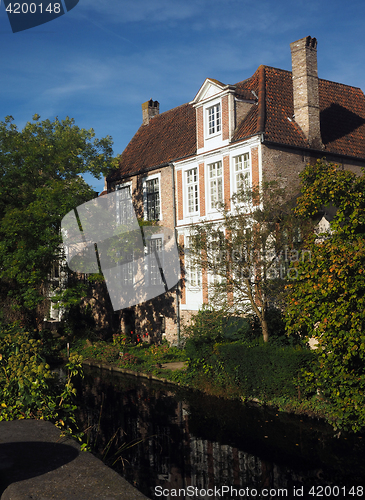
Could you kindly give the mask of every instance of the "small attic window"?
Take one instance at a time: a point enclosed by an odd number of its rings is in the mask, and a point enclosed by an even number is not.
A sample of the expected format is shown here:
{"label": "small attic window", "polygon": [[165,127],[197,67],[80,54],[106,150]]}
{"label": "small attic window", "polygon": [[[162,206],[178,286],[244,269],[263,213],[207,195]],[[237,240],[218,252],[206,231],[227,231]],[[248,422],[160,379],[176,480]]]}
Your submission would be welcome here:
{"label": "small attic window", "polygon": [[217,104],[207,109],[208,121],[208,135],[212,135],[217,133],[221,131],[221,108],[220,103]]}

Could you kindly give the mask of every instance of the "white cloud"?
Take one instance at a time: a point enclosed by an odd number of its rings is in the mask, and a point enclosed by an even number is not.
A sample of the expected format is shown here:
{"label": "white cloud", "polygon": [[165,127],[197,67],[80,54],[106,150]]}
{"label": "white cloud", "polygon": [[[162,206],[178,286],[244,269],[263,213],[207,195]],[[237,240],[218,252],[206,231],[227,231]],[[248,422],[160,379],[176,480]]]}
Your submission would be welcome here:
{"label": "white cloud", "polygon": [[201,0],[184,2],[171,0],[110,0],[106,3],[99,0],[84,0],[80,5],[79,12],[86,13],[90,11],[97,12],[102,18],[107,18],[113,22],[124,23],[147,21],[152,23],[155,22],[180,21],[188,19],[199,13],[199,6],[202,2]]}

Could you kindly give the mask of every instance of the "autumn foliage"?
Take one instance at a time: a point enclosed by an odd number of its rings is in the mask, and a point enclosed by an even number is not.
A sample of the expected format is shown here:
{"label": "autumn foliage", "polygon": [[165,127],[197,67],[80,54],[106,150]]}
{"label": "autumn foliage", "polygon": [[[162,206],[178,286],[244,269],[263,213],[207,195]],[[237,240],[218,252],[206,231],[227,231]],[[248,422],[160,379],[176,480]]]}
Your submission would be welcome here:
{"label": "autumn foliage", "polygon": [[313,234],[305,243],[311,254],[311,260],[297,262],[298,279],[288,284],[287,330],[289,334],[300,333],[309,339],[313,338],[317,343],[317,361],[306,374],[309,390],[316,392],[331,403],[333,418],[337,427],[356,431],[365,426],[365,297],[365,278],[364,274],[365,256],[365,176],[344,170],[339,166],[320,161],[313,165],[308,165],[302,175],[302,194],[298,201],[296,211],[298,216],[319,220],[324,216],[331,220],[330,229],[325,235]]}

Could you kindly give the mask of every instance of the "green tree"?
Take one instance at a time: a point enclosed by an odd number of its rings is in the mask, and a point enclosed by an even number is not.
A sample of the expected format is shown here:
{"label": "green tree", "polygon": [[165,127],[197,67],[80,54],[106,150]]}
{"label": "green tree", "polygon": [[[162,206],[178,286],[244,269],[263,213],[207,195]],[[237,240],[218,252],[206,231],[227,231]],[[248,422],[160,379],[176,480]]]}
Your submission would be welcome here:
{"label": "green tree", "polygon": [[290,261],[299,259],[302,236],[306,230],[306,223],[293,215],[294,198],[290,189],[280,187],[275,181],[252,187],[245,187],[234,195],[230,201],[230,209],[223,205],[217,207],[220,213],[220,220],[202,222],[191,227],[190,238],[185,260],[188,280],[191,268],[197,266],[207,273],[209,304],[237,317],[254,313],[258,319],[265,343],[269,338],[269,330],[268,317],[270,309],[282,307],[281,299]]}
{"label": "green tree", "polygon": [[94,131],[81,129],[76,126],[73,119],[40,121],[39,115],[35,115],[32,122],[28,122],[22,131],[18,130],[11,116],[0,122],[0,274],[1,313],[4,320],[20,319],[24,323],[36,328],[42,322],[44,314],[43,305],[49,290],[49,278],[54,262],[62,260],[60,222],[65,214],[76,206],[93,198],[96,194],[85,182],[79,174],[89,172],[98,178],[107,170],[111,163],[112,141],[109,136],[99,140],[95,138]]}
{"label": "green tree", "polygon": [[72,381],[77,374],[83,376],[82,367],[82,357],[72,353],[66,365],[68,372],[67,380],[62,382],[58,376],[51,369],[46,360],[45,344],[39,339],[34,339],[34,334],[23,330],[15,324],[5,329],[0,328],[0,386],[1,390],[0,413],[0,422],[18,419],[31,418],[51,420],[61,429],[77,438],[81,439],[76,420],[76,408],[75,401],[76,391]]}
{"label": "green tree", "polygon": [[306,374],[307,380],[313,391],[320,390],[322,394],[332,405],[334,418],[337,426],[357,430],[365,425],[365,337],[364,333],[365,321],[365,278],[364,274],[365,256],[365,175],[358,176],[336,165],[319,160],[316,165],[308,165],[302,175],[302,191],[296,210],[298,216],[319,220],[326,212],[335,214],[331,224],[331,231],[323,235],[312,234],[305,244],[311,253],[311,259],[297,264],[298,279],[288,284],[287,292],[291,295],[288,303],[286,320],[288,333],[300,333],[308,339],[313,338],[317,343],[317,362]]}

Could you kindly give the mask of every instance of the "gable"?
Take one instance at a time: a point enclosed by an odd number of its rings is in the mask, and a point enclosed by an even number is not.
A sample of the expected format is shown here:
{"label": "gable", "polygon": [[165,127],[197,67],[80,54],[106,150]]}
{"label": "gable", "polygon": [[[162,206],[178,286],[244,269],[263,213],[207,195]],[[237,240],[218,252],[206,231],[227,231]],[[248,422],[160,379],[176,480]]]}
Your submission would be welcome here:
{"label": "gable", "polygon": [[192,102],[192,104],[196,104],[200,102],[210,98],[218,94],[223,91],[226,87],[226,85],[222,83],[217,80],[207,78],[199,90]]}

